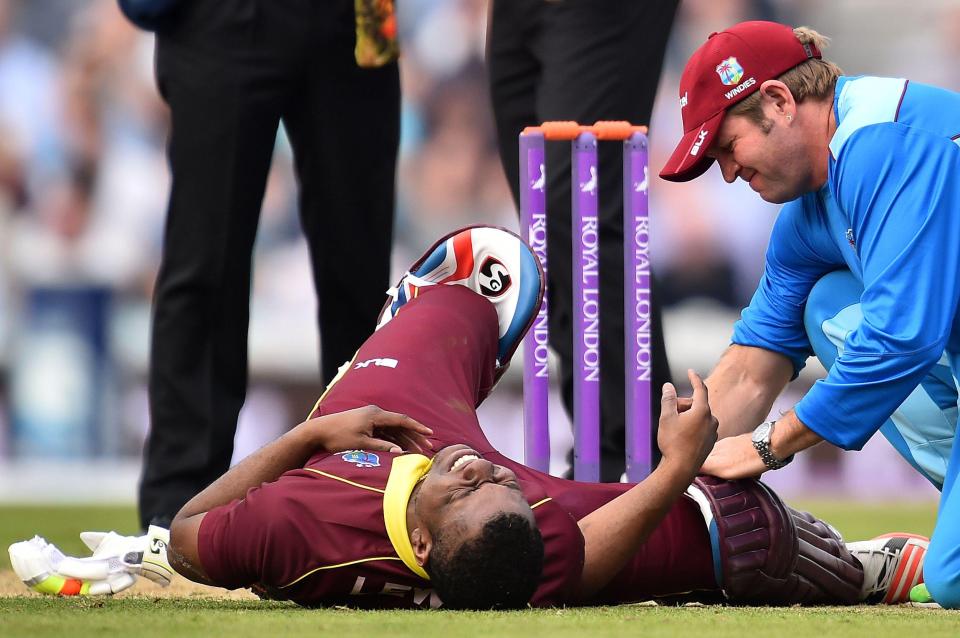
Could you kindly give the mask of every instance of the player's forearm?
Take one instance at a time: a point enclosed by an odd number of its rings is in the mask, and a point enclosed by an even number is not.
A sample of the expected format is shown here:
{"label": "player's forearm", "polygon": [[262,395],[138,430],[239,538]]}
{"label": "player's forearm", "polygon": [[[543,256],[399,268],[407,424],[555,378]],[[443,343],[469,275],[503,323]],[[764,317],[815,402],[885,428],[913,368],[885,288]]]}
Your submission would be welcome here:
{"label": "player's forearm", "polygon": [[197,583],[209,585],[217,585],[206,572],[200,562],[197,540],[200,525],[205,514],[200,514],[184,519],[175,519],[170,529],[170,542],[167,548],[167,559],[172,568],[182,576]]}
{"label": "player's forearm", "polygon": [[696,469],[686,462],[671,462],[664,460],[646,479],[625,493],[580,520],[579,525],[584,537],[584,568],[581,579],[580,594],[581,601],[588,601],[604,587],[626,564],[662,521],[675,501],[680,497],[696,476]]}
{"label": "player's forearm", "polygon": [[734,344],[727,349],[713,371],[705,380],[710,392],[711,409],[719,422],[718,434],[720,438],[739,435],[752,430],[767,417],[774,401],[789,381],[793,373],[793,366],[785,356],[767,350]]}
{"label": "player's forearm", "polygon": [[244,496],[249,489],[274,480],[287,471],[301,467],[322,445],[318,437],[318,429],[308,422],[301,424],[249,456],[228,471],[192,499],[181,509],[176,518],[181,519],[205,512]]}
{"label": "player's forearm", "polygon": [[800,421],[792,409],[779,419],[776,424],[771,439],[771,450],[777,458],[785,458],[819,443],[824,440]]}
{"label": "player's forearm", "polygon": [[317,450],[338,451],[353,449],[368,449],[400,452],[403,446],[412,451],[424,451],[432,446],[426,437],[434,434],[429,428],[405,415],[384,410],[372,405],[318,417],[302,423],[275,441],[265,446],[245,459],[188,502],[175,517],[170,530],[172,550],[170,562],[179,573],[198,582],[211,582],[201,564],[199,554],[199,533],[202,521],[209,510],[246,496],[249,489],[277,479],[285,472],[302,467]]}
{"label": "player's forearm", "polygon": [[171,524],[168,559],[172,567],[182,576],[199,583],[217,585],[203,569],[199,554],[199,531],[203,518],[209,510],[245,496],[249,489],[274,480],[285,472],[302,466],[318,447],[317,428],[303,423],[246,458],[189,501],[178,513]]}

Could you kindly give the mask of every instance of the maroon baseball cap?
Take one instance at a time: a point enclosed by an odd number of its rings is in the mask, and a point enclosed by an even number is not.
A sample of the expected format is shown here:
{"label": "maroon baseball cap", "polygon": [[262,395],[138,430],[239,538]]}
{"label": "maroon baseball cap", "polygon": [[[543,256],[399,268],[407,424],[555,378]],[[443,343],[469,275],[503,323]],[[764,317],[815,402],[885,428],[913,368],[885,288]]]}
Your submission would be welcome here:
{"label": "maroon baseball cap", "polygon": [[660,177],[669,181],[682,182],[691,180],[703,174],[713,162],[705,154],[720,126],[727,109],[756,91],[764,81],[775,78],[811,58],[821,58],[821,52],[812,44],[801,44],[790,26],[766,21],[750,21],[740,23],[724,31],[712,33],[704,44],[692,55],[683,72],[680,82],[680,103],[684,134],[672,155],[660,173]]}

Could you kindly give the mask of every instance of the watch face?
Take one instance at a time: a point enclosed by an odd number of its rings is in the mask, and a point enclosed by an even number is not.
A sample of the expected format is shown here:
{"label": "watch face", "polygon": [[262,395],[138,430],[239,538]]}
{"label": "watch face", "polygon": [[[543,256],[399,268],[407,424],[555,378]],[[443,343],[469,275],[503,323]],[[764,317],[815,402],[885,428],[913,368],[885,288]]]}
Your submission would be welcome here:
{"label": "watch face", "polygon": [[752,441],[757,442],[766,442],[769,440],[770,432],[772,428],[772,423],[766,422],[756,428],[752,436]]}

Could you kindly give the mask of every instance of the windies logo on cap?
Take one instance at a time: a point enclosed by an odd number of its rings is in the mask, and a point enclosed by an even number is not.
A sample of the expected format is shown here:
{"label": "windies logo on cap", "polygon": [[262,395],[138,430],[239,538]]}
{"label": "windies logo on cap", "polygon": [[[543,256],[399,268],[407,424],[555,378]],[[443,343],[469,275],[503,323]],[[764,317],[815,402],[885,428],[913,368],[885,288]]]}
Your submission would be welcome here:
{"label": "windies logo on cap", "polygon": [[724,85],[730,86],[738,84],[744,75],[744,71],[735,57],[731,57],[722,61],[715,69]]}

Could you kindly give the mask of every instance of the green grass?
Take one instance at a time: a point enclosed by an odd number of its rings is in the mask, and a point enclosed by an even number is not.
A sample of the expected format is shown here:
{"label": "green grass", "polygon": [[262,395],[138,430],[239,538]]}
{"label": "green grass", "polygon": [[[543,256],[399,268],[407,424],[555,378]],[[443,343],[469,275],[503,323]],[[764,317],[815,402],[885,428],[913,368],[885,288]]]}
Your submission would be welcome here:
{"label": "green grass", "polygon": [[886,504],[870,503],[866,504],[846,501],[792,501],[787,503],[795,508],[808,511],[828,522],[839,530],[847,540],[859,540],[868,539],[880,534],[893,531],[914,533],[928,536],[932,534],[936,517],[936,502]]}
{"label": "green grass", "polygon": [[427,636],[472,637],[549,636],[553,638],[575,638],[613,636],[742,638],[750,635],[804,637],[838,636],[848,638],[956,637],[960,632],[960,614],[939,610],[904,608],[852,608],[788,609],[681,608],[625,606],[606,608],[474,613],[431,611],[361,612],[337,609],[307,610],[283,604],[258,602],[139,598],[119,600],[13,598],[0,600],[0,634],[5,636],[86,635],[111,636],[176,636],[180,638],[226,634],[232,637],[294,635],[325,636],[381,636],[423,638]]}
{"label": "green grass", "polygon": [[[231,636],[322,635],[365,638],[375,636],[532,638],[547,635],[551,638],[610,636],[652,637],[695,636],[699,638],[740,638],[753,635],[802,637],[883,638],[960,636],[960,612],[899,607],[887,608],[869,607],[802,609],[735,608],[680,608],[631,606],[558,610],[532,610],[514,613],[469,613],[406,611],[363,612],[339,609],[305,610],[289,604],[239,600],[217,600],[194,598],[164,599],[147,596],[119,599],[59,599],[26,597],[0,598],[0,636],[116,636],[125,635],[194,637],[224,634]],[[133,507],[91,507],[0,507],[0,546],[40,533],[69,553],[84,553],[76,533],[85,529],[111,529],[132,534],[137,528]],[[852,540],[895,530],[929,534],[933,527],[935,504],[877,505],[821,501],[793,503],[830,521]],[[0,568],[10,567],[4,551]]]}
{"label": "green grass", "polygon": [[89,555],[88,551],[79,538],[79,532],[90,530],[114,530],[120,533],[131,534],[138,533],[139,526],[135,508],[131,506],[111,506],[92,505],[88,506],[0,506],[0,547],[3,551],[0,560],[0,568],[10,569],[9,557],[5,549],[12,543],[30,538],[38,534],[55,544],[64,552],[71,555]]}

